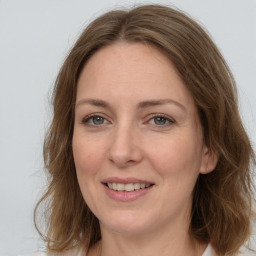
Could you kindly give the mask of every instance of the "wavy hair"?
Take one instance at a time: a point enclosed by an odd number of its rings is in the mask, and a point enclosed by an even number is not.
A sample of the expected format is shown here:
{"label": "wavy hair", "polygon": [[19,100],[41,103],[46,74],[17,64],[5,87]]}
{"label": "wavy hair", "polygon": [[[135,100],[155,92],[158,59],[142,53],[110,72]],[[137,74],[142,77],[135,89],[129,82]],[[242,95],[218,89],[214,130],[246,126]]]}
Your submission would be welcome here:
{"label": "wavy hair", "polygon": [[[46,241],[48,250],[56,252],[60,252],[82,244],[88,248],[101,239],[99,222],[86,204],[80,191],[77,179],[72,150],[72,141],[74,121],[74,109],[76,98],[77,82],[82,69],[89,58],[97,51],[103,47],[119,41],[147,43],[154,46],[164,53],[175,66],[191,94],[199,113],[204,135],[204,139],[209,148],[218,154],[219,158],[218,163],[214,171],[208,174],[199,175],[194,191],[190,230],[191,236],[202,242],[211,242],[216,251],[220,255],[228,254],[232,255],[238,252],[240,247],[247,241],[250,235],[250,222],[253,213],[252,206],[254,189],[253,180],[253,169],[255,165],[255,156],[249,139],[244,128],[239,114],[235,81],[229,68],[219,51],[207,33],[192,18],[180,11],[169,7],[158,5],[143,5],[127,10],[114,10],[102,15],[91,23],[83,32],[69,53],[57,77],[53,93],[53,118],[44,142],[44,157],[45,165],[49,178],[49,184],[47,190],[38,203],[35,210],[34,216],[37,229]],[[39,230],[38,219],[41,204],[48,224],[43,235]]]}

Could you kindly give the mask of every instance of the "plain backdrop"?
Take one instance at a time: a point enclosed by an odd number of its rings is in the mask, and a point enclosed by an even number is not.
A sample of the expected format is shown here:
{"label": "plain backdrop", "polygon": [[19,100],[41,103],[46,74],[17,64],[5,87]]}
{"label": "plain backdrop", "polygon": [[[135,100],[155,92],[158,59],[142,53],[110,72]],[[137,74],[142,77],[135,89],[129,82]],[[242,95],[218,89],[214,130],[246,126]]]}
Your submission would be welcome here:
{"label": "plain backdrop", "polygon": [[42,155],[43,138],[49,123],[51,110],[49,103],[49,97],[51,89],[59,69],[68,51],[84,27],[91,21],[102,13],[115,7],[130,6],[141,3],[164,3],[172,4],[188,13],[207,29],[220,49],[231,68],[237,81],[239,93],[241,114],[250,137],[254,145],[256,141],[256,95],[256,0],[189,0],[155,1],[73,0],[0,0],[0,143],[0,256],[15,255],[36,251],[41,244],[38,236],[33,225],[33,209],[45,185]]}

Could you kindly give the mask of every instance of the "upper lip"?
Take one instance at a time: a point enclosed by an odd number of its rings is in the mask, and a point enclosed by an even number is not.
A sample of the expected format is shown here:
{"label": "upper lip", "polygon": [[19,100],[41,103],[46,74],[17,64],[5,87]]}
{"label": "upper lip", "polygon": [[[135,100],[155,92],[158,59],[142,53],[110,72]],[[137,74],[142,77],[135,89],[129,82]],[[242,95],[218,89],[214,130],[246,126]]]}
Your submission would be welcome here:
{"label": "upper lip", "polygon": [[132,183],[149,184],[154,184],[153,182],[146,180],[136,178],[132,177],[123,178],[117,177],[111,177],[107,178],[103,180],[102,179],[102,183],[116,183],[127,184]]}

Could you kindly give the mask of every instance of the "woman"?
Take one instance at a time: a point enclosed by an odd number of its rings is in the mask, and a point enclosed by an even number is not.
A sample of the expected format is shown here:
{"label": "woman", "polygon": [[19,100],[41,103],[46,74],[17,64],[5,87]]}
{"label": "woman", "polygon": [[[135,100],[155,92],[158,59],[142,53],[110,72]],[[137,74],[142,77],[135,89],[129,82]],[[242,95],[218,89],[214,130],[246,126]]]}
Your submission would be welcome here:
{"label": "woman", "polygon": [[84,31],[69,54],[57,78],[53,97],[54,115],[44,146],[45,163],[50,176],[50,183],[47,191],[36,207],[45,202],[45,213],[48,221],[46,236],[41,233],[47,244],[47,255],[176,255],[236,255],[250,236],[250,221],[252,217],[252,166],[255,162],[254,152],[241,122],[238,110],[235,82],[229,69],[218,50],[204,30],[189,17],[174,9],[157,5],[145,5],[126,11],[121,10],[109,12],[93,21]]}

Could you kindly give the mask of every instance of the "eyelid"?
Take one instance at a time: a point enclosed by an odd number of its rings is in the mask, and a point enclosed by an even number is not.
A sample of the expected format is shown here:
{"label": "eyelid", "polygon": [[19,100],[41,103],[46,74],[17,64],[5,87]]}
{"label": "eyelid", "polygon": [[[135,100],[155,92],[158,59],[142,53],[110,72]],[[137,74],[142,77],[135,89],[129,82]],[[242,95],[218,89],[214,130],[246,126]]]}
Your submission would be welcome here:
{"label": "eyelid", "polygon": [[[166,128],[170,126],[176,122],[173,118],[165,114],[161,113],[153,113],[149,115],[148,114],[146,121],[142,123],[147,124],[149,124],[149,122],[153,119],[157,117],[161,117],[167,120],[167,124],[160,125],[154,124],[150,124],[151,125],[158,128]],[[111,118],[106,117],[106,115],[102,113],[92,113],[82,118],[81,123],[81,124],[92,127],[96,127],[94,128],[100,127],[106,125],[106,123],[101,124],[97,125],[98,124],[93,124],[89,123],[89,120],[94,117],[100,117],[104,119],[105,122],[106,120],[108,125],[109,124],[112,122],[108,120]]]}
{"label": "eyelid", "polygon": [[85,125],[92,127],[99,127],[105,125],[105,123],[103,124],[98,125],[92,124],[89,123],[89,120],[94,117],[100,117],[107,121],[109,123],[110,123],[109,119],[107,117],[106,118],[104,114],[100,113],[91,113],[93,114],[86,115],[86,116],[82,118],[81,122],[84,126]]}
{"label": "eyelid", "polygon": [[154,126],[161,129],[161,128],[165,128],[170,126],[175,123],[175,120],[169,116],[165,114],[159,113],[156,113],[149,115],[147,119],[149,121],[146,121],[146,123],[150,123],[148,122],[150,121],[154,118],[159,117],[165,118],[168,122],[167,124],[162,125],[158,125],[156,124],[152,126]]}

